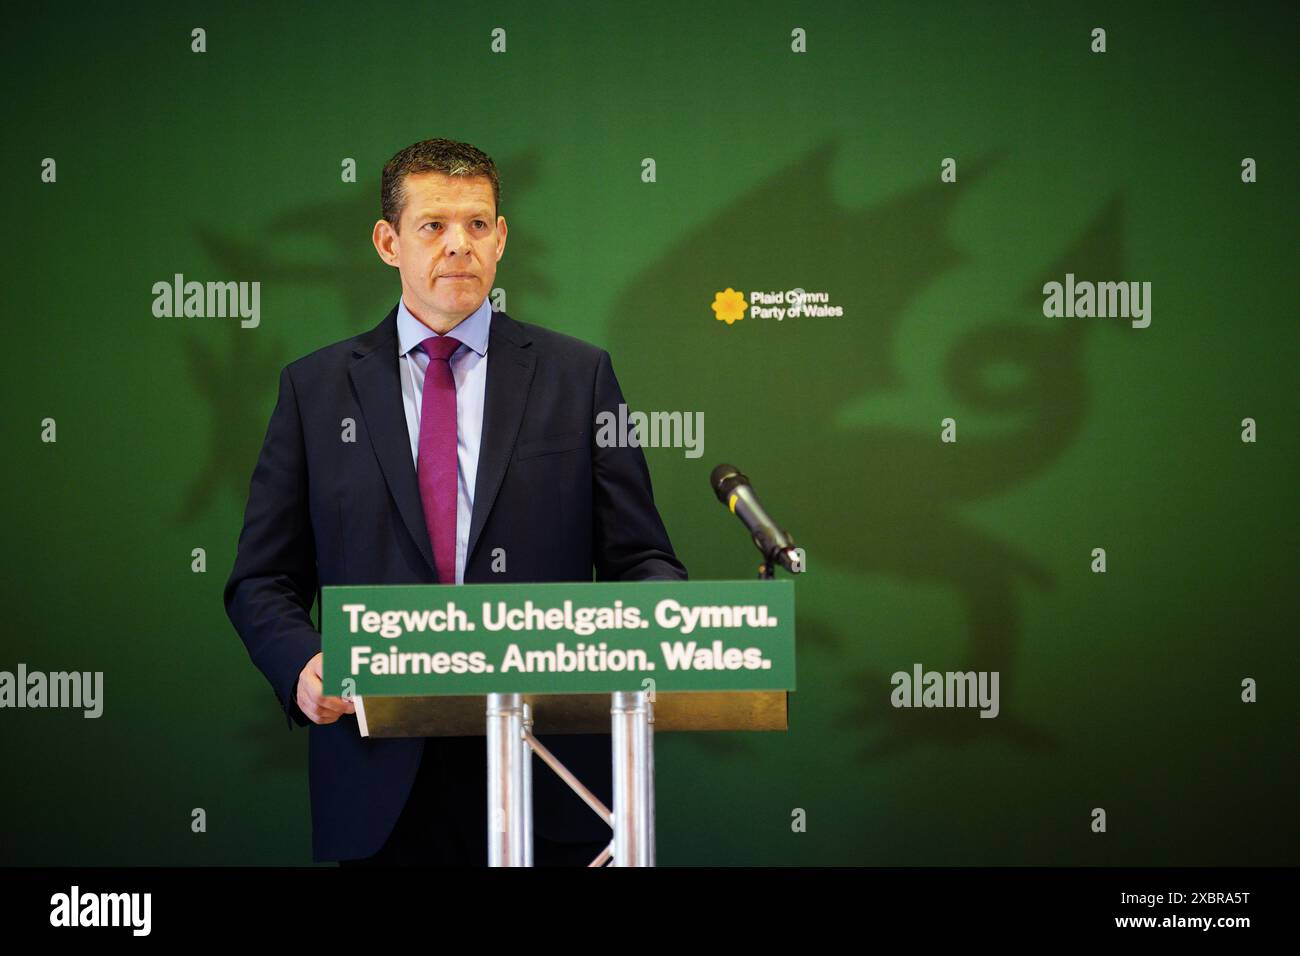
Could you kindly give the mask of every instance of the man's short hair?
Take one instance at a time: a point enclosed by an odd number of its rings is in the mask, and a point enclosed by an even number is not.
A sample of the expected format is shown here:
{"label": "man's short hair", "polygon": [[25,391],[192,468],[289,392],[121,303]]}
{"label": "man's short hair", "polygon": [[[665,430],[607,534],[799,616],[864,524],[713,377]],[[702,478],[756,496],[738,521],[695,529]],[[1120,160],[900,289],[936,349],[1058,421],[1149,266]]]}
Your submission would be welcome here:
{"label": "man's short hair", "polygon": [[500,199],[500,185],[497,169],[491,157],[470,144],[441,138],[435,138],[415,143],[401,150],[386,163],[383,169],[381,183],[381,216],[391,224],[395,231],[399,231],[400,218],[406,202],[404,180],[407,175],[428,172],[438,172],[449,176],[486,177],[491,182],[494,198],[494,216],[499,215]]}

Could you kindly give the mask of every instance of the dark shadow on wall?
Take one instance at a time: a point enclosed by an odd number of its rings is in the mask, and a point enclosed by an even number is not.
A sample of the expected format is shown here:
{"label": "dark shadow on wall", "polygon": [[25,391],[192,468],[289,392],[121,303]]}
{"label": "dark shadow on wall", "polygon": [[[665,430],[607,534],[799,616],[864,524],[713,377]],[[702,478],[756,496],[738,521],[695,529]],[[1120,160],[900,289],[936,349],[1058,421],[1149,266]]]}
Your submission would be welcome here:
{"label": "dark shadow on wall", "polygon": [[224,322],[223,348],[194,334],[184,341],[186,367],[191,383],[208,409],[207,451],[193,470],[183,503],[173,522],[188,526],[207,512],[224,489],[242,504],[246,501],[252,469],[267,427],[264,419],[265,383],[269,383],[274,395],[280,369],[288,362],[281,339],[251,335],[236,322]]}
{"label": "dark shadow on wall", "polygon": [[[1019,588],[1051,588],[1052,576],[1031,554],[964,519],[962,506],[999,496],[1040,476],[1078,438],[1089,402],[1082,345],[1100,320],[1049,320],[1042,317],[1042,283],[1070,271],[1080,280],[1122,278],[1123,203],[1113,198],[1020,297],[1022,308],[948,337],[928,367],[950,398],[959,426],[956,444],[940,443],[938,421],[924,420],[838,424],[837,410],[868,397],[904,394],[909,387],[895,358],[895,336],[915,296],[964,260],[947,236],[954,209],[997,160],[963,163],[959,186],[928,181],[862,211],[838,205],[829,186],[836,144],[831,142],[779,172],[684,234],[625,288],[609,321],[610,350],[617,360],[637,362],[635,383],[624,386],[632,408],[705,411],[707,453],[696,465],[653,467],[657,500],[671,502],[680,525],[698,529],[723,527],[704,485],[711,466],[729,460],[754,478],[765,502],[810,548],[810,574],[821,560],[863,578],[883,576],[950,588],[965,615],[962,659],[924,662],[927,669],[1000,671],[1001,716],[979,720],[968,710],[896,710],[889,703],[889,674],[853,669],[838,689],[818,689],[835,725],[864,731],[863,758],[934,743],[958,746],[996,736],[1028,749],[1049,746],[1050,738],[1015,711],[1014,678],[1023,638]],[[710,308],[715,293],[730,287],[743,291],[793,288],[828,292],[846,315],[775,320],[747,317],[731,326],[716,320]],[[850,623],[825,623],[826,607],[818,620],[801,614],[800,647],[854,669]],[[732,544],[744,534],[693,534],[705,566],[734,567]],[[961,429],[963,412],[998,427]],[[1008,209],[1007,228],[1014,228],[1025,212]],[[734,752],[737,738],[713,753]]]}

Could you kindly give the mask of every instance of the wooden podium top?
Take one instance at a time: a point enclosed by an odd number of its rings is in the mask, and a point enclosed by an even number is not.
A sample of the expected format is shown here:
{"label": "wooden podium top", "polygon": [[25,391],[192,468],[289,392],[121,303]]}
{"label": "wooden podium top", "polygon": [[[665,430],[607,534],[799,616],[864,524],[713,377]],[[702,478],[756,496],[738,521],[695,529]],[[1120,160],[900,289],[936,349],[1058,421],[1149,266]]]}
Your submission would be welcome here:
{"label": "wooden podium top", "polygon": [[[714,731],[788,731],[788,691],[723,692],[658,692],[653,709],[655,732]],[[363,736],[380,737],[450,736],[484,736],[486,732],[486,696],[371,696],[357,698],[357,713]],[[534,735],[611,732],[611,694],[523,694],[523,698],[532,711]]]}

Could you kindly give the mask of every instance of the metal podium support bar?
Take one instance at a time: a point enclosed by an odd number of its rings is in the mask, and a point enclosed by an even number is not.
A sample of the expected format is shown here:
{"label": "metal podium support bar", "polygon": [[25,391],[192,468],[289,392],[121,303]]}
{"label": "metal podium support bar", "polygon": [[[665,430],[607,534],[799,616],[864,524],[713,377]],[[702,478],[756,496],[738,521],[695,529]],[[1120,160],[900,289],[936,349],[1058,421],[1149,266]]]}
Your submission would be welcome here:
{"label": "metal podium support bar", "polygon": [[653,707],[645,692],[615,692],[610,703],[614,809],[612,813],[532,735],[532,715],[521,694],[488,694],[487,718],[489,866],[533,866],[531,755],[533,751],[614,830],[614,841],[590,865],[602,866],[612,853],[614,866],[655,866]]}
{"label": "metal podium support bar", "polygon": [[612,696],[611,715],[612,719],[614,847],[613,865],[618,867],[653,866],[655,862],[653,785],[653,713],[645,692],[615,692]]}
{"label": "metal podium support bar", "polygon": [[524,706],[522,695],[493,693],[487,696],[487,709],[489,866],[532,866],[532,821],[530,749],[524,739]]}

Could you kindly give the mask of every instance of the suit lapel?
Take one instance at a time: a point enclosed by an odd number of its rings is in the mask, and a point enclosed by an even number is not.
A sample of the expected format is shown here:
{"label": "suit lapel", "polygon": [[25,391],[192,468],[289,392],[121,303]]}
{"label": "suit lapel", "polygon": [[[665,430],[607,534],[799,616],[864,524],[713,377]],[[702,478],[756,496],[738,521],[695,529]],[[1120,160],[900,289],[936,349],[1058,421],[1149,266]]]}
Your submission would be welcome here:
{"label": "suit lapel", "polygon": [[403,521],[434,575],[433,580],[438,578],[419,492],[417,473],[412,461],[410,439],[402,400],[397,352],[396,317],[396,306],[378,327],[362,337],[354,350],[349,372],[366,425],[366,429],[388,486]]}
{"label": "suit lapel", "polygon": [[496,312],[491,317],[484,405],[484,417],[466,562],[468,568],[483,528],[493,506],[513,451],[526,406],[537,358],[530,347],[531,340],[524,328],[503,312]]}

